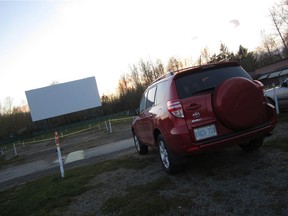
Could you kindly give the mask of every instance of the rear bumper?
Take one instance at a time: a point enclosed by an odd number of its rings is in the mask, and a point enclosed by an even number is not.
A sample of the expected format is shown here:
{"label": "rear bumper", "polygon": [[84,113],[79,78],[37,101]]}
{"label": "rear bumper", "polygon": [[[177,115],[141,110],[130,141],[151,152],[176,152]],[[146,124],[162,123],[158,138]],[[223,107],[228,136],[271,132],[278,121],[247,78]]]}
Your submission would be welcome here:
{"label": "rear bumper", "polygon": [[176,131],[180,133],[175,133],[166,138],[166,142],[171,150],[177,155],[182,156],[186,156],[197,153],[203,151],[214,149],[222,148],[236,145],[248,143],[253,140],[257,138],[265,136],[271,133],[271,132],[275,127],[277,123],[276,118],[275,121],[271,122],[268,124],[262,125],[251,129],[238,132],[223,136],[220,136],[213,138],[194,143],[191,138],[187,131],[185,132],[182,130]]}
{"label": "rear bumper", "polygon": [[[215,148],[216,147],[224,147],[242,144],[248,143],[253,140],[257,138],[262,137],[269,135],[274,128],[275,126],[271,125],[273,124],[270,124],[263,126],[244,131],[236,133],[221,137],[217,137],[217,138],[208,142],[199,145],[200,150],[211,149]],[[192,150],[187,148],[188,152]]]}

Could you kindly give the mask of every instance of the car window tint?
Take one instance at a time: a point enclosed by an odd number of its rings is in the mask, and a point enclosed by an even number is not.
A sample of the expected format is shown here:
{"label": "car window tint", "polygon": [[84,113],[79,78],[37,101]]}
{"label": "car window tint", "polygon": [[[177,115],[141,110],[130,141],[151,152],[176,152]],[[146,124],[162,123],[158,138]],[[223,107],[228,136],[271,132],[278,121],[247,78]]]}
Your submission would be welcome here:
{"label": "car window tint", "polygon": [[157,85],[157,89],[155,99],[155,105],[158,105],[161,101],[163,98],[164,94],[166,90],[167,85],[167,81],[163,81],[165,82],[161,82]]}
{"label": "car window tint", "polygon": [[181,76],[180,77],[176,79],[176,86],[179,98],[182,99],[193,95],[204,91],[207,91],[215,89],[216,87],[224,81],[230,78],[235,77],[243,77],[252,80],[252,79],[248,73],[241,67],[227,67],[223,68],[219,68],[213,69],[214,68],[204,71],[199,72],[201,73],[194,72],[188,73],[186,71],[185,75]]}
{"label": "car window tint", "polygon": [[154,104],[155,96],[156,86],[152,87],[152,88],[148,90],[146,105],[146,109],[147,109],[153,106]]}

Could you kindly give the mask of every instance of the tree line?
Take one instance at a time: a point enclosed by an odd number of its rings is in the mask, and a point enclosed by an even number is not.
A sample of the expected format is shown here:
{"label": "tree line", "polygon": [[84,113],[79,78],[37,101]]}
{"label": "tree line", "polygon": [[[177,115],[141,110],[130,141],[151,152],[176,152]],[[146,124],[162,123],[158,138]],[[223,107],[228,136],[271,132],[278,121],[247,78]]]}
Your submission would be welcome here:
{"label": "tree line", "polygon": [[[142,59],[138,62],[129,67],[126,73],[122,74],[119,80],[116,93],[110,94],[103,94],[101,98],[102,103],[102,107],[89,112],[96,113],[91,116],[112,114],[126,110],[133,110],[138,107],[141,95],[151,82],[167,72],[174,71],[187,67],[222,61],[238,61],[247,72],[253,72],[256,68],[264,66],[283,59],[288,58],[288,0],[280,0],[268,11],[273,25],[273,29],[269,29],[269,33],[263,30],[261,34],[262,36],[262,43],[255,51],[250,51],[241,44],[237,52],[231,52],[225,43],[220,43],[219,52],[211,54],[208,47],[204,48],[200,53],[199,57],[194,63],[190,60],[178,58],[173,55],[166,64],[159,59],[155,61]],[[0,140],[13,134],[20,134],[24,131],[31,131],[35,130],[35,125],[32,121],[26,104],[18,107],[13,107],[13,98],[7,97],[0,105]],[[82,112],[69,115],[69,122],[79,121],[87,118],[86,112]],[[51,122],[55,125],[59,125],[67,123],[67,118],[61,117],[57,117]]]}
{"label": "tree line", "polygon": [[103,107],[105,112],[108,113],[119,111],[125,109],[132,109],[137,107],[142,93],[153,80],[167,72],[174,71],[190,66],[199,65],[223,61],[238,61],[241,65],[248,73],[255,71],[255,69],[283,59],[288,58],[288,0],[281,0],[268,11],[274,28],[269,31],[269,34],[264,31],[261,32],[262,38],[262,43],[255,51],[250,51],[240,44],[237,52],[231,52],[227,46],[223,43],[220,43],[219,52],[217,53],[210,54],[207,47],[202,50],[198,59],[194,63],[186,59],[182,59],[175,57],[171,57],[165,66],[160,60],[153,62],[141,59],[138,63],[130,67],[128,72],[122,75],[118,83],[118,90],[116,94],[106,95],[102,96]]}

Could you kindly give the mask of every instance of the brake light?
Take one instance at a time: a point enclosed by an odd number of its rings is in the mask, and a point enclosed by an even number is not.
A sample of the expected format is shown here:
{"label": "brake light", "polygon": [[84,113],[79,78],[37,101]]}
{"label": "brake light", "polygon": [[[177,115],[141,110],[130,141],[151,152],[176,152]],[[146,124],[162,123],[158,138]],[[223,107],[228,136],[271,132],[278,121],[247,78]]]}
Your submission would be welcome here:
{"label": "brake light", "polygon": [[179,100],[171,100],[167,102],[167,107],[169,112],[173,115],[178,118],[184,118],[184,114],[182,106]]}

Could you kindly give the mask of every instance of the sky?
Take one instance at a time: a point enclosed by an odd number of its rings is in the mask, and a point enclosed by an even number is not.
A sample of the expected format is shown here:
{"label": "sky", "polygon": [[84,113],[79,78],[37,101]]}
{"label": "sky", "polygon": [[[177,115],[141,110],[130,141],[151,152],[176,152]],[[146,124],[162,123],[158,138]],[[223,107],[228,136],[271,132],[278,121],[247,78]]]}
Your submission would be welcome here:
{"label": "sky", "polygon": [[63,83],[88,77],[95,76],[100,95],[114,93],[117,88],[118,79],[125,73],[129,73],[129,66],[139,63],[140,59],[155,61],[159,59],[166,65],[169,58],[173,56],[179,58],[189,58],[196,62],[202,51],[206,46],[211,54],[218,53],[221,41],[233,52],[237,51],[240,44],[251,51],[261,45],[261,30],[269,31],[273,28],[269,14],[269,10],[277,0],[203,0],[199,1],[187,0],[79,0],[62,0],[6,1],[0,0],[0,103],[4,103],[5,98],[9,97],[13,99],[13,106],[27,104],[25,91],[48,86],[54,82]]}

